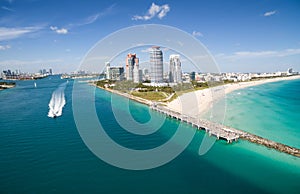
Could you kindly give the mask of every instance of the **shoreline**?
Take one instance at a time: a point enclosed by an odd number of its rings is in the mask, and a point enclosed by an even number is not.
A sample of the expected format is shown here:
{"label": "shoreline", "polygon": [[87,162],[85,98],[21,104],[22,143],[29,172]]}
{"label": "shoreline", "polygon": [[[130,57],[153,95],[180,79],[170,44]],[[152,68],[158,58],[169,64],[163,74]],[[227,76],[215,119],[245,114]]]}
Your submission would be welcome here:
{"label": "shoreline", "polygon": [[274,82],[300,79],[300,75],[294,75],[296,76],[283,77],[266,79],[254,81],[242,82],[227,84],[219,86],[209,88],[201,90],[198,90],[186,93],[178,97],[171,102],[167,103],[166,104],[168,108],[174,111],[179,112],[182,114],[203,116],[216,102],[223,98],[228,94],[234,91],[246,88]]}
{"label": "shoreline", "polygon": [[[279,152],[285,153],[296,157],[300,158],[300,149],[283,144],[282,143],[273,141],[268,139],[239,129],[235,129],[231,127],[217,124],[219,126],[218,131],[226,133],[230,136],[239,136],[236,140],[240,138],[254,144],[259,145],[276,150]],[[206,90],[213,89],[217,91],[219,87],[223,87],[225,88],[221,96],[217,96],[214,100],[219,99],[223,97],[227,94],[236,90],[237,90],[266,83],[281,81],[300,79],[300,75],[295,76],[280,78],[276,78],[265,80],[253,81],[253,83],[249,82],[243,82],[243,84],[238,83],[219,86],[212,88],[204,89]],[[95,84],[90,84],[96,87],[104,90],[127,98],[146,105],[150,107],[150,109],[157,111],[163,107],[157,104],[155,102],[138,97],[129,94],[114,90],[100,87]],[[194,118],[193,116],[188,114],[184,114],[184,111],[179,112],[171,108],[167,105],[162,108],[165,109],[176,114],[186,117],[190,117]],[[202,129],[206,131],[213,131],[213,129],[210,129],[205,126],[198,126],[197,129],[198,130]],[[192,122],[188,122],[188,120],[184,121],[185,120],[179,120],[182,122],[186,122],[190,124],[194,127]],[[187,94],[198,93],[202,91],[200,90],[192,92],[186,93]],[[171,103],[176,100],[180,99],[180,95],[179,97],[172,101]],[[227,140],[230,144],[232,141]],[[170,115],[167,115],[172,118],[174,118]],[[219,135],[214,135],[217,136],[219,140]],[[206,96],[200,95],[204,98]],[[211,103],[214,101],[207,101]],[[189,103],[192,101],[186,101]],[[205,108],[209,108],[207,105]],[[202,119],[205,122],[209,122]],[[210,96],[211,100],[213,98]],[[184,110],[189,110],[188,108]]]}
{"label": "shoreline", "polygon": [[150,106],[154,103],[152,101],[148,100],[135,96],[134,96],[130,94],[126,93],[111,89],[107,88],[105,88],[98,86],[95,84],[89,84],[91,85],[104,90],[112,93],[115,94],[122,96],[135,101],[146,105]]}

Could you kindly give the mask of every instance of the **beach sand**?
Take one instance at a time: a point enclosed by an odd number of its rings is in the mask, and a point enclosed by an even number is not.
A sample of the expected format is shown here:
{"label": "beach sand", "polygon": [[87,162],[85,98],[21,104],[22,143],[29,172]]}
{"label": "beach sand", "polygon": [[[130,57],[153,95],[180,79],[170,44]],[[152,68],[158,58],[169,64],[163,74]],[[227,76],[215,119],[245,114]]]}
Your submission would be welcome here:
{"label": "beach sand", "polygon": [[166,104],[168,108],[174,111],[190,116],[201,116],[207,112],[217,101],[224,97],[229,93],[234,91],[248,87],[259,85],[267,83],[288,80],[300,79],[300,75],[296,75],[296,76],[273,78],[255,81],[243,82],[234,83],[205,89],[186,93],[180,96],[171,102]]}

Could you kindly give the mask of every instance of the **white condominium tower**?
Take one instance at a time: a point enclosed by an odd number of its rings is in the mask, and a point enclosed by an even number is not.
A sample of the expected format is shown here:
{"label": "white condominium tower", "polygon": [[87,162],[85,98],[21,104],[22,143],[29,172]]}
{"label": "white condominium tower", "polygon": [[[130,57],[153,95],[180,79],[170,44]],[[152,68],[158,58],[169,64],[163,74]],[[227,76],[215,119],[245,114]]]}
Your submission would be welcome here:
{"label": "white condominium tower", "polygon": [[151,83],[163,83],[163,54],[159,47],[157,46],[153,46],[150,51],[150,75]]}
{"label": "white condominium tower", "polygon": [[172,83],[181,83],[182,81],[182,73],[181,66],[180,55],[170,55],[170,61],[169,78],[169,82]]}
{"label": "white condominium tower", "polygon": [[106,62],[105,66],[106,64],[106,79],[109,79],[107,80],[111,79],[110,68],[110,62]]}

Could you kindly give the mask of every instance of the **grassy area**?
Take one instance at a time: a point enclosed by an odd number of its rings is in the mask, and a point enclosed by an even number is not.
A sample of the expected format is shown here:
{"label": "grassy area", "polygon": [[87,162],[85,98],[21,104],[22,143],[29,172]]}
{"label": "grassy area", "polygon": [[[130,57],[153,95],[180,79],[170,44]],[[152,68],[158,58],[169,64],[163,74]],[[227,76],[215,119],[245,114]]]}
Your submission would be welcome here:
{"label": "grassy area", "polygon": [[[233,83],[230,81],[218,82],[212,81],[214,82],[199,82],[193,81],[190,83],[186,83],[178,84],[172,87],[168,86],[163,87],[147,86],[146,86],[141,83],[138,84],[131,81],[117,81],[107,80],[97,81],[96,85],[102,87],[108,86],[113,84],[115,86],[110,86],[109,88],[123,92],[132,94],[132,95],[143,98],[149,100],[170,102],[175,99],[179,96],[184,94],[185,93],[192,92],[198,90],[205,89],[211,87],[222,85],[229,83]],[[170,99],[166,100],[171,94],[175,93]]]}
{"label": "grassy area", "polygon": [[95,82],[96,85],[100,87],[104,88],[106,84],[110,85],[108,84],[114,84],[115,82],[116,81],[108,80],[103,80]]}
{"label": "grassy area", "polygon": [[166,98],[164,94],[162,93],[164,92],[155,92],[152,91],[148,92],[131,92],[132,95],[143,98],[144,99],[156,101],[158,101]]}

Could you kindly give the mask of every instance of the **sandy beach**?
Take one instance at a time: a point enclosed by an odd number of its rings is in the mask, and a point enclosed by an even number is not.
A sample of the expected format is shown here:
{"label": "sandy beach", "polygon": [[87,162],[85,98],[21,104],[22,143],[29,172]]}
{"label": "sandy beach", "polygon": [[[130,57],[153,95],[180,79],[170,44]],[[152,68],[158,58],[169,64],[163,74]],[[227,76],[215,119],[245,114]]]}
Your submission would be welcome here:
{"label": "sandy beach", "polygon": [[210,88],[202,90],[198,90],[193,92],[186,93],[180,96],[176,99],[169,103],[167,103],[167,107],[179,113],[191,116],[202,115],[211,108],[213,107],[213,104],[231,92],[248,87],[255,86],[267,83],[288,80],[300,79],[300,75],[296,75],[296,76],[273,78],[255,81],[243,82],[228,84],[220,86]]}

